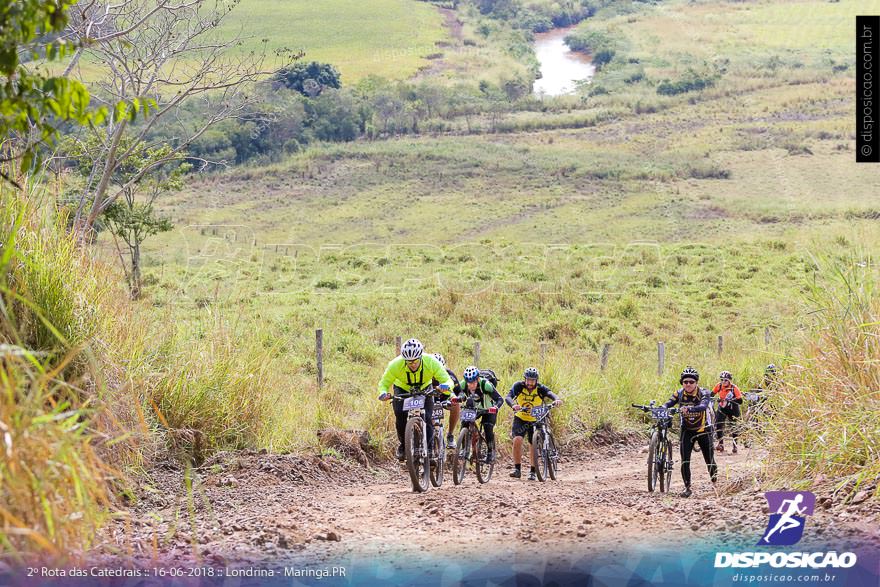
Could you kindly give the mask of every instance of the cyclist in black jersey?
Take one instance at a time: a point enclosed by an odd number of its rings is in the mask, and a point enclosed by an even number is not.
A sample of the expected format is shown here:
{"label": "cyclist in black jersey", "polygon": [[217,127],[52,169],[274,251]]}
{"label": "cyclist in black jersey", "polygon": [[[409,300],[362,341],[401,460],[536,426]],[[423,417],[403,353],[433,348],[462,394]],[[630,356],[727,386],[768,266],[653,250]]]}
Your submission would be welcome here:
{"label": "cyclist in black jersey", "polygon": [[698,386],[699,374],[696,369],[687,366],[680,375],[681,388],[674,392],[671,398],[663,406],[667,408],[681,404],[681,435],[680,446],[682,478],[686,489],[681,493],[681,497],[690,497],[692,493],[690,462],[694,444],[698,444],[707,465],[713,485],[717,480],[717,466],[715,462],[713,447],[714,419],[711,391]]}
{"label": "cyclist in black jersey", "polygon": [[[454,429],[458,423],[460,415],[460,406],[456,403],[452,403],[449,407],[449,426],[447,430],[446,445],[447,449],[455,449]],[[442,354],[438,353],[432,354],[442,365],[453,382],[452,393],[457,396],[461,390],[460,382],[456,374],[447,366],[446,361]],[[432,383],[436,387],[440,384],[435,378]]]}

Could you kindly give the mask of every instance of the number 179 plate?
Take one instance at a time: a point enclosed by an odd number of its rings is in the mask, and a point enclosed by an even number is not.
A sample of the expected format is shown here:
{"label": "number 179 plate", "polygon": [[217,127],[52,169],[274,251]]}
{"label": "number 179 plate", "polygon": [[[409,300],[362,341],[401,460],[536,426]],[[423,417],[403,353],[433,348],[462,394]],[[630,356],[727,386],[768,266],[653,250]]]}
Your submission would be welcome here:
{"label": "number 179 plate", "polygon": [[471,409],[466,408],[461,410],[461,422],[471,422],[475,421],[476,417],[476,409]]}

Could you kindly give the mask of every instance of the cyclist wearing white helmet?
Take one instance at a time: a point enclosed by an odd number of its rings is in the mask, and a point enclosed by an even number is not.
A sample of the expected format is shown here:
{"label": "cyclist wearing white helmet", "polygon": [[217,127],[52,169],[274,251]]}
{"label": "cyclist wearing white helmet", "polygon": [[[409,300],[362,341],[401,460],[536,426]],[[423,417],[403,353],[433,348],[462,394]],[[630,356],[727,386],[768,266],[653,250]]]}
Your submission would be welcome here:
{"label": "cyclist wearing white helmet", "polygon": [[[533,423],[535,419],[526,408],[542,405],[547,397],[558,406],[563,402],[547,386],[538,383],[539,374],[537,368],[529,367],[524,371],[523,380],[514,384],[506,398],[506,402],[515,412],[512,429],[513,443],[514,471],[510,473],[510,477],[521,478],[521,463],[523,438],[527,436],[530,442],[533,431]],[[536,480],[535,466],[536,460],[535,447],[531,445],[531,452],[529,480]]]}
{"label": "cyclist wearing white helmet", "polygon": [[686,488],[681,497],[691,497],[691,480],[690,461],[694,443],[698,443],[713,483],[717,481],[717,466],[714,459],[713,444],[713,413],[711,405],[711,394],[709,390],[698,386],[699,374],[696,369],[687,366],[680,375],[681,388],[674,392],[671,398],[663,406],[667,408],[681,404],[681,437],[680,446],[682,478]]}
{"label": "cyclist wearing white helmet", "polygon": [[[455,441],[453,431],[459,420],[460,414],[460,405],[454,402],[449,409],[449,424],[446,441],[446,449],[455,449]],[[457,375],[447,365],[445,359],[441,353],[434,353],[432,356],[438,360],[445,369],[447,373],[453,381],[453,385],[452,389],[454,395],[458,395],[461,389]],[[436,379],[432,382],[436,386],[440,385]]]}
{"label": "cyclist wearing white helmet", "polygon": [[[406,341],[401,348],[401,354],[389,363],[378,385],[379,399],[383,401],[392,399],[389,389],[393,387],[394,395],[418,391],[430,386],[433,380],[437,380],[439,389],[448,396],[451,392],[452,381],[442,364],[432,355],[423,355],[424,345],[418,340],[413,338]],[[402,461],[404,457],[404,437],[408,414],[403,409],[403,401],[394,401],[393,405],[397,435],[399,443],[396,453],[397,458]],[[433,412],[433,400],[430,396],[425,398],[423,413],[425,419],[427,434],[427,445],[432,447],[433,437],[433,427],[428,419]]]}
{"label": "cyclist wearing white helmet", "polygon": [[712,389],[712,395],[719,395],[719,410],[716,431],[716,435],[718,443],[715,450],[720,453],[724,452],[723,436],[729,421],[732,439],[732,453],[737,453],[738,426],[736,422],[740,417],[743,398],[741,391],[732,381],[732,374],[728,371],[722,371],[719,376],[719,383]]}

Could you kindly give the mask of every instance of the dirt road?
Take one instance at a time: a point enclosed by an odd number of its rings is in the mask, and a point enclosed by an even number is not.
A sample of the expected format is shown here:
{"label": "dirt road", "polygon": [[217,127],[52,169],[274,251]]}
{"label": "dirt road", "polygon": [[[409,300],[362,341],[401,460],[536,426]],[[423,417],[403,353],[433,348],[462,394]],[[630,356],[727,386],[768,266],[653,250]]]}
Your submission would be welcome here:
{"label": "dirt road", "polygon": [[[143,489],[141,500],[131,508],[133,523],[113,526],[97,549],[107,552],[117,549],[146,563],[234,565],[293,558],[315,562],[381,558],[425,560],[425,556],[484,553],[488,557],[523,556],[536,551],[552,551],[556,557],[604,552],[661,542],[665,548],[694,543],[754,546],[767,522],[766,502],[758,483],[762,451],[745,449],[737,455],[718,455],[719,471],[718,496],[713,489],[700,455],[694,465],[694,495],[687,500],[677,496],[682,487],[677,464],[671,494],[647,493],[644,446],[621,443],[582,451],[561,461],[559,481],[543,483],[509,478],[509,458],[501,460],[490,483],[481,486],[471,473],[461,486],[453,486],[450,474],[441,488],[414,495],[404,471],[395,464],[368,468],[346,459],[275,455],[253,452],[219,454],[201,469],[190,493],[182,489],[182,474],[171,470],[156,476],[154,486]],[[834,540],[838,549],[850,544],[880,544],[880,508],[871,499],[857,506],[832,503],[817,509],[804,543]]]}

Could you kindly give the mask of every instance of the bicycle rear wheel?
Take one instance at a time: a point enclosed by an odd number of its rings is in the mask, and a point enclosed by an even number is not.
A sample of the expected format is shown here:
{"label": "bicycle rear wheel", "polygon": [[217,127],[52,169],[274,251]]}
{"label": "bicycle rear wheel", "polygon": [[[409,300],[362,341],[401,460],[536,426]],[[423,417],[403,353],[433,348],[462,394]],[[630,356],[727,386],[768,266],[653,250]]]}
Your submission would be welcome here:
{"label": "bicycle rear wheel", "polygon": [[544,434],[540,428],[536,428],[533,434],[532,443],[535,455],[535,462],[534,464],[538,480],[542,482],[548,478],[548,460],[546,452],[544,449]]}
{"label": "bicycle rear wheel", "polygon": [[430,473],[429,456],[421,456],[424,430],[424,423],[418,418],[410,418],[407,423],[405,431],[405,452],[407,468],[409,472],[414,492],[423,492],[428,490],[430,483]]}
{"label": "bicycle rear wheel", "polygon": [[490,463],[484,462],[488,455],[488,446],[484,437],[481,433],[477,440],[476,461],[476,471],[477,477],[480,483],[487,483],[491,478],[494,468],[494,462]]}
{"label": "bicycle rear wheel", "polygon": [[471,446],[470,437],[470,428],[466,427],[461,430],[454,454],[452,463],[453,469],[453,481],[455,485],[461,484],[465,476],[467,468],[467,463],[470,457]]}
{"label": "bicycle rear wheel", "polygon": [[548,430],[548,450],[547,459],[549,476],[551,480],[557,480],[558,462],[558,450],[555,444],[555,440],[552,432]]}

